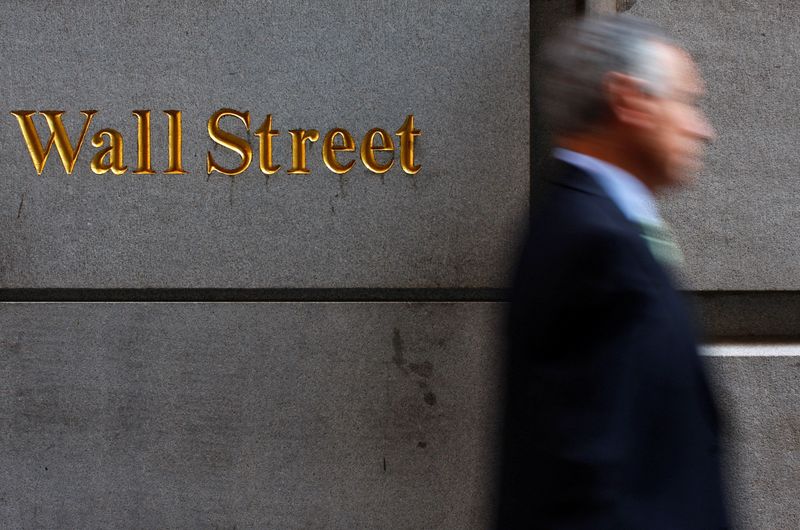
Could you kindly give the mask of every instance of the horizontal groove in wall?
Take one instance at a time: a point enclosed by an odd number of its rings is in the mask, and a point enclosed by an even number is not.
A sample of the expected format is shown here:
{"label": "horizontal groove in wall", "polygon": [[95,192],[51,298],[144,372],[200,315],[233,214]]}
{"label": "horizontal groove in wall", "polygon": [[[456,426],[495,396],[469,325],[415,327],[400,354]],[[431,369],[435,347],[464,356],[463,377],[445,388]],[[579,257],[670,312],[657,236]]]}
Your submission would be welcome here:
{"label": "horizontal groove in wall", "polygon": [[483,301],[502,301],[506,299],[508,291],[504,289],[478,288],[266,288],[193,288],[95,289],[65,288],[7,288],[0,290],[0,301],[11,302],[327,302],[350,302],[390,301],[407,302],[449,301],[458,302]]}
{"label": "horizontal groove in wall", "polygon": [[800,339],[800,291],[695,291],[690,294],[695,302],[701,327],[705,333],[705,339],[714,341],[735,340],[761,340],[790,341]]}
{"label": "horizontal groove in wall", "polygon": [[[509,290],[498,288],[296,288],[281,289],[201,288],[90,289],[68,288],[0,288],[0,301],[11,302],[502,302],[508,300]],[[716,341],[729,339],[736,340],[764,339],[785,340],[800,338],[800,291],[696,291],[687,293],[694,302],[705,339]]]}

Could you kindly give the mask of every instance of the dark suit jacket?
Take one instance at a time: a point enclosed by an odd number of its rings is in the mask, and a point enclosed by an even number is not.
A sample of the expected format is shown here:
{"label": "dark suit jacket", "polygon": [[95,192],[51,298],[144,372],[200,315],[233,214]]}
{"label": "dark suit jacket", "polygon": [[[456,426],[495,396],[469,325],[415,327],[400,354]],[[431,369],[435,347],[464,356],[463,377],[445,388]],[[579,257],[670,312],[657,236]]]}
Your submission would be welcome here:
{"label": "dark suit jacket", "polygon": [[667,272],[655,260],[634,223],[630,222],[588,173],[561,162],[560,169],[540,210],[534,217],[515,280],[509,316],[510,338],[499,528],[606,529],[714,529],[727,527],[720,474],[717,417],[697,349],[691,319]]}

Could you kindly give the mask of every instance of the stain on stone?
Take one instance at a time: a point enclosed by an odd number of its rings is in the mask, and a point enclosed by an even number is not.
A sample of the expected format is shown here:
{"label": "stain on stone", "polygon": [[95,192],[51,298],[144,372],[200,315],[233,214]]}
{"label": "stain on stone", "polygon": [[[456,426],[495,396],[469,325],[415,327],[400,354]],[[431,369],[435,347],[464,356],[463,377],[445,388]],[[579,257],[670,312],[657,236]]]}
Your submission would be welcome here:
{"label": "stain on stone", "polygon": [[383,470],[385,473],[387,468],[386,464],[386,460],[384,456],[383,461]]}
{"label": "stain on stone", "polygon": [[13,352],[20,352],[20,342],[4,341],[0,341],[0,349],[7,350]]}
{"label": "stain on stone", "polygon": [[347,197],[347,185],[349,181],[349,178],[343,174],[340,174],[338,178],[339,183],[340,193],[343,198]]}
{"label": "stain on stone", "polygon": [[410,371],[424,378],[428,378],[432,375],[433,367],[432,362],[426,361],[422,363],[410,363],[409,366]]}
{"label": "stain on stone", "polygon": [[427,447],[427,442],[423,441],[419,441],[417,445],[417,447],[422,448],[424,448],[423,449]]}
{"label": "stain on stone", "polygon": [[24,203],[25,195],[25,193],[23,193],[21,197],[20,203],[18,209],[17,215],[17,219],[19,219],[21,215]]}
{"label": "stain on stone", "polygon": [[[407,376],[414,375],[428,380],[433,374],[433,365],[430,361],[426,361],[419,363],[408,363],[404,356],[404,343],[398,328],[393,328],[392,345],[394,353],[392,357],[392,362]],[[437,398],[434,392],[430,391],[427,381],[423,380],[417,380],[418,387],[424,392],[423,397],[424,402],[430,406],[434,406],[437,402]]]}
{"label": "stain on stone", "polygon": [[403,373],[407,374],[408,372],[405,367],[406,361],[404,358],[403,353],[404,348],[403,341],[398,328],[394,328],[393,331],[392,344],[394,352],[392,359],[393,362],[400,368]]}

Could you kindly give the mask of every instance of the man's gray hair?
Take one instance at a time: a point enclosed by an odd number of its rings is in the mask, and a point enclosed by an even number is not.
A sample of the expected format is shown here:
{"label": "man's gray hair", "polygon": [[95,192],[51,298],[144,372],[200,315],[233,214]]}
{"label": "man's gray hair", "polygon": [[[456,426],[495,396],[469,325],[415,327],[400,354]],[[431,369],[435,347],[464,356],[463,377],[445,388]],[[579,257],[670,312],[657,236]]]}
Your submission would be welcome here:
{"label": "man's gray hair", "polygon": [[617,72],[641,78],[654,94],[662,94],[667,90],[669,81],[665,74],[663,61],[657,43],[676,45],[658,26],[642,19],[628,15],[611,15],[596,17],[585,17],[566,24],[553,39],[546,43],[540,58],[538,97],[539,110],[554,133],[559,134],[584,132],[611,116],[604,90],[605,79],[608,73]]}

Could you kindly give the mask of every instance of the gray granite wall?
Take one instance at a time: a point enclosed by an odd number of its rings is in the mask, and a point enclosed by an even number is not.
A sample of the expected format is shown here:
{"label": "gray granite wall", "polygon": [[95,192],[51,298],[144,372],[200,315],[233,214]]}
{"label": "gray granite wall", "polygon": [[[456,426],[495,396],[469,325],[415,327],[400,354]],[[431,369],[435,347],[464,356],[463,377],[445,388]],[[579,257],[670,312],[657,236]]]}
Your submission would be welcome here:
{"label": "gray granite wall", "polygon": [[[4,251],[0,255],[0,362],[0,433],[0,526],[7,528],[485,528],[491,511],[501,307],[497,300],[529,201],[530,128],[529,89],[530,17],[527,1],[498,2],[310,2],[2,3],[0,82],[0,228]],[[288,130],[346,128],[358,142],[374,126],[394,133],[411,113],[421,134],[415,142],[416,175],[403,172],[396,149],[394,167],[383,175],[368,171],[356,154],[340,153],[339,160],[357,160],[351,172],[338,176],[324,165],[319,141],[308,149],[309,175],[287,174],[292,155]],[[97,110],[72,174],[67,174],[54,151],[38,176],[11,110],[65,110],[64,124],[75,142],[84,110]],[[239,157],[209,140],[206,120],[223,106],[252,113],[250,130],[228,117],[223,127],[248,140],[256,155],[250,169],[234,177],[206,173],[206,153],[231,168]],[[107,126],[123,134],[126,174],[92,173],[92,135]],[[181,110],[185,175],[167,174],[167,109]],[[151,109],[153,175],[137,175],[137,129],[132,110]],[[273,115],[274,161],[283,168],[269,177],[259,172],[257,128],[267,114]],[[64,298],[99,302],[30,303]],[[46,132],[43,116],[33,116],[41,134]],[[354,303],[353,298],[393,302]]]}
{"label": "gray granite wall", "polygon": [[489,487],[496,455],[491,451],[496,415],[498,362],[496,340],[501,312],[497,303],[57,303],[45,304],[11,303],[0,305],[4,370],[0,371],[2,438],[0,457],[0,518],[5,528],[474,528],[486,528],[490,506]]}
{"label": "gray granite wall", "polygon": [[[23,249],[0,257],[0,285],[8,287],[198,288],[375,287],[482,287],[502,284],[518,226],[529,201],[529,16],[527,2],[515,0],[492,4],[481,2],[168,2],[111,4],[99,2],[8,3],[3,4],[3,74],[0,78],[0,139],[3,161],[0,200],[0,227],[6,247]],[[394,134],[410,113],[422,134],[416,141],[417,175],[407,175],[397,163],[383,176],[368,171],[359,160],[349,173],[339,176],[324,167],[319,141],[308,149],[309,176],[286,174],[292,158],[288,130],[345,128],[359,140],[375,126]],[[123,134],[128,173],[95,175],[88,166],[97,150],[87,141],[70,176],[54,154],[38,177],[11,110],[66,110],[64,120],[75,139],[82,124],[81,110],[98,110],[89,134],[110,126]],[[269,113],[279,134],[274,140],[274,162],[284,167],[269,178],[259,171],[257,162],[236,178],[205,171],[209,150],[219,163],[235,168],[240,158],[209,140],[207,119],[224,106],[253,114],[250,134],[232,117],[222,125],[258,147],[255,130]],[[132,175],[136,162],[136,109],[151,109],[153,175]],[[166,109],[182,110],[184,175],[167,175]],[[358,158],[342,152],[341,160]]]}

